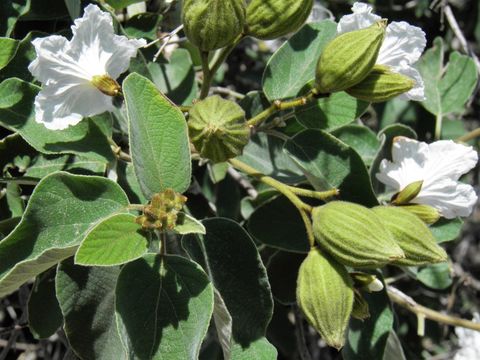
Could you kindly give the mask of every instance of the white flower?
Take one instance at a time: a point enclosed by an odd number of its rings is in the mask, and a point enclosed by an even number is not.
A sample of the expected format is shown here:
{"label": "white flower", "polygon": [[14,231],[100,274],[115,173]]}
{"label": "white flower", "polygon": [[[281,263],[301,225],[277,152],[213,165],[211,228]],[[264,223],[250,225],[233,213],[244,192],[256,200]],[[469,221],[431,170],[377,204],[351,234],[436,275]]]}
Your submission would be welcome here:
{"label": "white flower", "polygon": [[83,117],[92,116],[113,109],[112,97],[103,93],[91,82],[94,77],[105,75],[112,79],[116,79],[127,70],[131,58],[136,56],[137,49],[145,45],[145,40],[130,40],[124,36],[115,35],[110,14],[101,11],[98,6],[90,4],[85,8],[84,17],[76,19],[72,27],[73,37],[69,42],[65,37],[56,35],[36,39],[32,42],[35,48],[37,57],[29,66],[30,72],[44,85],[35,100],[35,118],[37,122],[42,123],[49,129],[60,130],[79,123]]}
{"label": "white flower", "polygon": [[[480,332],[473,330],[460,327],[455,327],[455,332],[458,338],[460,348],[455,355],[454,360],[476,360],[480,359]],[[474,313],[473,321],[479,324],[480,320],[480,316],[478,313]]]}
{"label": "white flower", "polygon": [[439,210],[443,217],[450,219],[460,216],[465,217],[471,213],[477,200],[477,196],[472,186],[459,182],[460,176],[474,168],[478,160],[478,156],[472,147],[458,144],[450,140],[443,140],[428,144],[404,137],[396,137],[393,142],[392,155],[393,162],[383,159],[380,165],[380,172],[376,174],[377,179],[396,191],[400,191],[410,184],[417,181],[423,181],[420,193],[410,202],[429,205]]}
{"label": "white flower", "polygon": [[[420,57],[426,45],[426,40],[425,33],[419,28],[402,21],[403,22],[392,22],[387,26],[385,38],[381,47],[377,61],[377,64],[389,66],[393,71],[409,77],[415,80],[416,84],[411,90],[404,94],[400,95],[400,98],[421,101],[425,100],[423,79],[418,71],[412,66]],[[381,17],[371,13],[372,7],[366,4],[356,2],[352,8],[353,14],[343,16],[340,20],[337,27],[337,33],[339,34],[361,29],[368,27],[381,19]]]}

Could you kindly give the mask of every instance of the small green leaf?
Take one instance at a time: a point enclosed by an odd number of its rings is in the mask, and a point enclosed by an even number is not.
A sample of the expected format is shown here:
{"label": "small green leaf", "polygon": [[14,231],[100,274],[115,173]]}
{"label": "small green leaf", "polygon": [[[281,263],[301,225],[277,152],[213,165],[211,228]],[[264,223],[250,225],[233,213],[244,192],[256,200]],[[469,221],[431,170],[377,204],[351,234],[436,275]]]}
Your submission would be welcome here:
{"label": "small green leaf", "polygon": [[4,68],[11,60],[15,55],[18,48],[19,42],[16,40],[8,38],[0,38],[0,70]]}
{"label": "small green leaf", "polygon": [[189,143],[186,121],[181,111],[159,92],[153,83],[138,74],[133,73],[126,78],[123,85],[129,121],[130,147],[135,173],[143,192],[147,198],[168,188],[172,188],[176,191],[182,193],[190,186],[191,166]]}
{"label": "small green leaf", "polygon": [[451,241],[456,239],[460,236],[463,224],[463,220],[461,218],[451,219],[446,219],[442,218],[434,224],[430,226],[430,230],[431,230],[438,243],[446,242]]}
{"label": "small green leaf", "polygon": [[383,355],[385,351],[387,340],[392,329],[394,318],[389,299],[385,289],[380,292],[368,293],[362,293],[369,306],[370,313],[370,317],[362,321],[353,318],[350,322],[347,343],[342,353],[345,360],[362,360],[383,359]]}
{"label": "small green leaf", "polygon": [[318,190],[325,190],[336,188],[340,190],[340,199],[347,201],[359,203],[368,207],[377,205],[378,202],[373,191],[368,172],[362,160],[356,151],[352,148],[331,135],[321,130],[308,129],[298,134],[285,143],[285,150],[295,162],[302,169],[312,185]]}
{"label": "small green leaf", "polygon": [[74,254],[77,247],[91,226],[103,218],[126,207],[128,203],[126,195],[118,185],[110,180],[101,177],[72,175],[64,172],[59,172],[48,176],[41,180],[32,194],[22,219],[13,232],[0,242],[0,297],[9,294],[31,278],[39,274],[64,259]]}
{"label": "small green leaf", "polygon": [[343,92],[332,93],[329,97],[319,99],[308,104],[295,109],[295,114],[298,121],[307,128],[320,129],[329,131],[353,122],[363,114],[367,108],[369,104],[366,102],[358,100]]}
{"label": "small green leaf", "polygon": [[441,116],[451,113],[463,113],[465,110],[465,104],[472,95],[478,80],[478,75],[475,64],[472,58],[456,52],[450,53],[449,64],[444,66],[444,51],[442,39],[438,36],[434,41],[434,46],[425,53],[417,64],[425,85],[425,92],[426,100],[421,103],[432,114]]}
{"label": "small green leaf", "polygon": [[63,324],[63,318],[56,295],[55,288],[55,281],[56,269],[53,268],[38,276],[32,288],[28,302],[28,320],[29,328],[33,335],[38,339],[44,339],[49,337],[55,333]]}
{"label": "small green leaf", "polygon": [[30,7],[30,0],[2,0],[0,3],[0,36],[11,36],[18,19],[29,11]]}
{"label": "small green leaf", "polygon": [[40,36],[44,36],[44,33],[34,32],[30,32],[19,42],[15,54],[11,60],[2,68],[0,68],[0,82],[7,78],[16,77],[26,81],[33,81],[33,76],[28,70],[28,66],[32,60],[33,61],[36,56],[36,53],[32,44],[34,37]]}
{"label": "small green leaf", "polygon": [[231,360],[249,360],[253,359],[258,360],[273,360],[277,359],[277,351],[275,347],[264,337],[263,337],[249,344],[247,347],[243,347],[239,344],[233,344],[231,351]]}
{"label": "small green leaf", "polygon": [[116,214],[106,218],[92,228],[80,245],[75,256],[75,264],[87,266],[107,266],[120,265],[132,261],[141,257],[147,252],[148,242],[140,227],[135,221],[136,216],[128,214]]}
{"label": "small green leaf", "polygon": [[177,256],[148,254],[141,258],[124,266],[119,276],[116,291],[116,311],[121,330],[128,338],[129,350],[135,358],[146,359],[193,360],[198,358],[201,344],[209,325],[213,309],[213,288],[208,278],[199,265],[187,259]]}
{"label": "small green leaf", "polygon": [[73,259],[69,259],[58,265],[56,280],[56,293],[65,321],[64,329],[70,345],[76,354],[82,359],[115,360],[128,360],[127,352],[122,343],[115,318],[115,289],[120,267],[88,267],[73,265]]}
{"label": "small green leaf", "polygon": [[248,222],[248,230],[255,239],[271,247],[291,252],[307,253],[310,248],[304,224],[302,219],[298,210],[289,200],[282,196],[278,196],[257,208],[251,215]]}
{"label": "small green leaf", "polygon": [[183,217],[182,221],[181,223],[177,223],[174,229],[175,232],[182,235],[198,233],[201,234],[205,234],[205,230],[206,231],[204,226],[200,221],[189,215],[184,213],[182,217]]}
{"label": "small green leaf", "polygon": [[450,270],[448,263],[440,263],[436,264],[430,265],[419,270],[417,274],[417,280],[418,280],[425,285],[431,288],[441,290],[448,288],[453,282]]}
{"label": "small green leaf", "polygon": [[84,119],[78,125],[69,127],[61,131],[47,129],[44,125],[36,122],[33,105],[35,97],[40,89],[36,86],[16,78],[4,80],[0,85],[0,125],[17,132],[33,147],[40,152],[47,154],[72,153],[79,154],[91,159],[108,161],[112,159],[113,155],[108,142],[106,133],[111,126],[110,116],[98,116],[93,119]]}
{"label": "small green leaf", "polygon": [[265,94],[270,101],[287,98],[295,97],[306,84],[315,77],[316,64],[325,45],[336,36],[336,23],[329,20],[325,20],[317,23],[309,23],[304,26],[275,52],[268,62],[263,75],[263,90]]}

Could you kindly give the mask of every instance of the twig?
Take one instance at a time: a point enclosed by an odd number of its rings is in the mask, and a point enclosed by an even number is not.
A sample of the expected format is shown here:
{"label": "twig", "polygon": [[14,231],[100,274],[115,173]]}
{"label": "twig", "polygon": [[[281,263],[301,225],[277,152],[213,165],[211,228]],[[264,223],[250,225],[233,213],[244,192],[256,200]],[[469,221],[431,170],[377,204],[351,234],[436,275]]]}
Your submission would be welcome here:
{"label": "twig", "polygon": [[162,39],[160,39],[164,41],[163,43],[159,49],[155,54],[153,58],[153,62],[157,62],[156,61],[165,48],[169,43],[171,38],[183,29],[183,24],[182,24],[169,33],[169,34]]}
{"label": "twig", "polygon": [[480,75],[480,61],[471,48],[468,43],[456,19],[450,6],[447,4],[443,7],[443,11],[450,26],[455,35],[459,41],[465,53],[469,55],[474,61],[478,72]]}
{"label": "twig", "polygon": [[242,188],[244,188],[248,195],[253,199],[255,199],[258,195],[258,193],[251,183],[237,171],[232,167],[229,167],[228,170],[229,175],[236,181],[237,181]]}
{"label": "twig", "polygon": [[241,100],[246,97],[245,96],[245,95],[228,88],[222,87],[211,87],[212,92],[219,94],[230,96],[239,100]]}
{"label": "twig", "polygon": [[458,142],[467,142],[476,138],[480,136],[480,128],[477,128],[462,136],[457,138],[455,141]]}
{"label": "twig", "polygon": [[413,299],[396,288],[389,286],[387,288],[388,294],[391,300],[395,303],[405,308],[413,313],[417,315],[417,317],[422,317],[441,323],[454,326],[462,327],[478,331],[480,331],[480,323],[475,323],[475,322],[444,314],[423,306],[417,303]]}

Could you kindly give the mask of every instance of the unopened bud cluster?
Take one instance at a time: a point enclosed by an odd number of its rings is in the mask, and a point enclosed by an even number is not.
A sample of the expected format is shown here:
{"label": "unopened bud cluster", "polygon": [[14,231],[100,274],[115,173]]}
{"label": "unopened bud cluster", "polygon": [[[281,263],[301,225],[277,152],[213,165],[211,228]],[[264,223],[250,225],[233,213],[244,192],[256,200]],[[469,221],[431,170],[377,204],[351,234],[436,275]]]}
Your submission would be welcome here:
{"label": "unopened bud cluster", "polygon": [[173,230],[179,218],[180,212],[187,200],[187,198],[171,189],[167,189],[160,193],[154,194],[150,203],[144,207],[143,214],[136,218],[136,222],[141,225],[144,230]]}
{"label": "unopened bud cluster", "polygon": [[[338,348],[343,347],[348,321],[351,316],[362,320],[369,316],[368,306],[360,291],[373,292],[383,290],[383,283],[375,276],[368,272],[358,272],[348,273],[346,266],[358,269],[376,269],[388,264],[400,266],[418,266],[447,261],[447,254],[438,244],[424,221],[406,206],[377,206],[370,209],[357,204],[341,201],[332,201],[325,205],[314,208],[312,214],[314,236],[318,247],[312,249],[300,268],[297,286],[297,300],[307,319],[329,345]],[[416,195],[421,184],[414,184],[403,194],[399,194],[396,199],[407,200]]]}
{"label": "unopened bud cluster", "polygon": [[415,81],[407,76],[394,72],[387,66],[380,65],[376,63],[385,35],[387,20],[381,20],[367,28],[349,32],[339,35],[326,45],[318,61],[316,71],[316,90],[320,93],[326,94],[340,91],[344,91],[359,99],[371,102],[379,102],[386,101],[410,90],[415,86]]}
{"label": "unopened bud cluster", "polygon": [[261,39],[273,39],[298,30],[308,17],[313,7],[313,0],[252,0],[247,3],[245,0],[183,0],[182,15],[184,30],[189,40],[202,51],[210,51],[230,45],[242,34],[251,36]]}

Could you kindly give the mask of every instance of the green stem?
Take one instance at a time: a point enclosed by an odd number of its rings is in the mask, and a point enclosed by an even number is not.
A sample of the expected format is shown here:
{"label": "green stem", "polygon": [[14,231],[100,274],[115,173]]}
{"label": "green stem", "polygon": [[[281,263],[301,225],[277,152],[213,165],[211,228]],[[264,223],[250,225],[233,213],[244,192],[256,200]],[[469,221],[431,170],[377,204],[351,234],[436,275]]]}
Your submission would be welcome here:
{"label": "green stem", "polygon": [[336,196],[340,193],[338,189],[333,189],[325,191],[319,192],[321,191],[317,191],[300,188],[292,186],[288,186],[289,189],[295,194],[299,196],[301,196],[313,198],[321,200],[325,200],[332,197]]}
{"label": "green stem", "polygon": [[314,246],[315,241],[314,238],[312,225],[309,214],[313,211],[313,207],[303,202],[292,190],[293,186],[286,185],[277,180],[265,175],[241,161],[237,159],[230,159],[229,161],[231,165],[250,176],[257,178],[260,181],[276,189],[283,195],[288,198],[299,211],[305,226],[310,245]]}
{"label": "green stem", "polygon": [[209,52],[207,51],[201,51],[201,62],[202,66],[203,78],[200,95],[199,98],[202,99],[206,98],[208,95],[212,78],[211,73],[209,67],[209,62],[208,60],[209,56]]}
{"label": "green stem", "polygon": [[34,186],[38,184],[39,180],[35,178],[26,177],[14,178],[9,178],[1,177],[0,179],[0,183],[15,183],[19,185],[34,185]]}
{"label": "green stem", "polygon": [[436,115],[435,128],[434,140],[439,140],[441,137],[442,127],[443,117],[441,113],[440,113]]}
{"label": "green stem", "polygon": [[314,99],[317,95],[316,90],[312,90],[304,96],[300,97],[290,100],[286,101],[276,100],[266,109],[260,113],[248,120],[247,123],[250,127],[254,127],[259,125],[268,118],[276,112],[291,109],[296,107],[303,106]]}
{"label": "green stem", "polygon": [[231,52],[238,44],[242,40],[244,36],[243,34],[240,34],[231,44],[220,50],[220,52],[211,66],[208,61],[208,52],[201,51],[202,68],[203,74],[203,79],[200,96],[200,99],[203,99],[208,96],[209,90],[214,77],[219,68]]}

